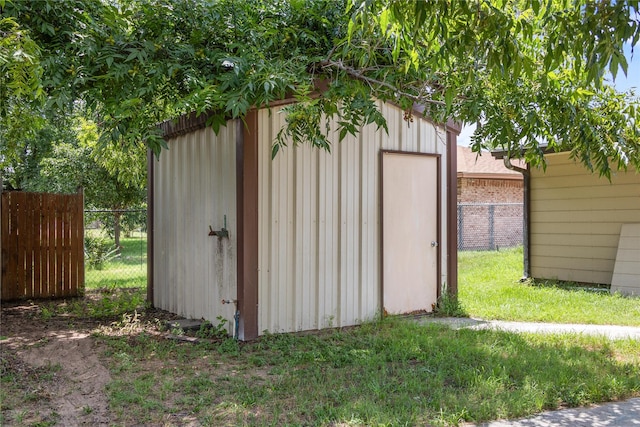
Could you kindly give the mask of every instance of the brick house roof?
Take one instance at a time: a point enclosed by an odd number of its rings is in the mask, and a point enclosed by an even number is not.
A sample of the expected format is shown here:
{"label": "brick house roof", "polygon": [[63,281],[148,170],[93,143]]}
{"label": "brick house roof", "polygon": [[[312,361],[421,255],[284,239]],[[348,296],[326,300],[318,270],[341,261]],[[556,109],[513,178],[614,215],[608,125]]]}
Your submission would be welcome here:
{"label": "brick house roof", "polygon": [[[496,159],[488,152],[481,152],[481,155],[472,151],[469,147],[457,145],[457,174],[458,178],[482,178],[495,179],[520,180],[524,179],[521,173],[506,168],[502,160]],[[514,166],[524,167],[524,162],[516,161],[512,161]]]}

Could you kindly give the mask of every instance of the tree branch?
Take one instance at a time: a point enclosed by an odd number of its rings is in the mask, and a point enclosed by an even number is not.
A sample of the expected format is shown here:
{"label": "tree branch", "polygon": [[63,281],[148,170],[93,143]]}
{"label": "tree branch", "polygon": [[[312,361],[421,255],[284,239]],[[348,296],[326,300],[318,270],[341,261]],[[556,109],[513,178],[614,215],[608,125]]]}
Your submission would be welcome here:
{"label": "tree branch", "polygon": [[345,72],[350,76],[358,80],[360,80],[373,85],[384,87],[391,90],[400,95],[410,99],[419,104],[429,103],[442,106],[446,105],[445,102],[422,97],[406,92],[400,90],[396,87],[386,82],[382,81],[366,76],[360,71],[345,65],[340,61],[335,61],[328,59],[319,63],[320,67],[325,68],[335,68]]}

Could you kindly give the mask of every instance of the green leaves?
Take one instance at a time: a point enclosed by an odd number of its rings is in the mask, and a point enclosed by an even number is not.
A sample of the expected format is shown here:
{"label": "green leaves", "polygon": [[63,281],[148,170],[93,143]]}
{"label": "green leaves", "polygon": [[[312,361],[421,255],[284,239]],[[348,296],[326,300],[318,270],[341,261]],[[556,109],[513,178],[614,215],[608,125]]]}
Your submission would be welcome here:
{"label": "green leaves", "polygon": [[[209,114],[209,124],[217,131],[228,118],[241,118],[253,107],[266,106],[284,98],[298,98],[301,104],[287,107],[287,127],[279,132],[272,154],[289,144],[305,143],[328,150],[327,132],[337,132],[341,139],[357,134],[362,126],[372,123],[384,128],[384,120],[376,106],[376,100],[391,101],[407,109],[419,103],[434,120],[480,123],[476,137],[477,146],[504,147],[539,164],[543,163],[541,144],[572,150],[588,167],[594,165],[606,174],[609,163],[638,165],[638,110],[633,99],[618,96],[606,87],[604,78],[628,71],[622,44],[640,40],[638,1],[596,2],[584,0],[417,1],[391,0],[220,0],[213,2],[186,2],[174,0],[123,0],[116,3],[84,0],[30,2],[18,0],[4,4],[1,31],[12,36],[0,40],[0,76],[8,83],[0,88],[1,110],[10,125],[0,132],[2,143],[16,138],[30,121],[21,120],[39,101],[46,101],[47,112],[63,115],[79,107],[98,124],[101,144],[135,147],[144,142],[157,154],[166,144],[155,127],[160,122],[190,111]],[[310,96],[322,80],[328,91]],[[326,118],[336,119],[337,129],[326,128]],[[6,41],[17,36],[22,44]]]}
{"label": "green leaves", "polygon": [[[638,130],[637,99],[617,94],[604,83],[609,72],[614,78],[619,70],[626,72],[627,62],[622,49],[625,42],[640,40],[639,1],[606,2],[541,0],[514,1],[435,2],[371,1],[361,3],[353,0],[349,46],[355,58],[343,58],[344,63],[366,75],[367,81],[390,83],[397,90],[388,92],[386,84],[373,85],[374,96],[402,103],[409,99],[428,106],[427,113],[441,121],[451,118],[459,122],[478,123],[473,147],[502,148],[517,156],[523,156],[534,165],[544,165],[542,145],[559,150],[570,150],[587,166],[607,176],[613,167],[640,166]],[[366,64],[355,62],[364,43],[390,55],[371,55],[368,51]]]}

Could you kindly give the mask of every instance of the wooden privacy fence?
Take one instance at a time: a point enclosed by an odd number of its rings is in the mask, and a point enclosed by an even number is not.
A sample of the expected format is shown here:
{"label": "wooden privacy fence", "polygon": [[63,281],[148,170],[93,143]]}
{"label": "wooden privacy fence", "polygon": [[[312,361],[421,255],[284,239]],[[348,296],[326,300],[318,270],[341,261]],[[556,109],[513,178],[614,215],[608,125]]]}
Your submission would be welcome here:
{"label": "wooden privacy fence", "polygon": [[2,192],[1,203],[1,239],[2,248],[1,299],[5,301],[18,299],[66,297],[79,295],[84,286],[84,257],[83,194],[56,194],[17,192]]}

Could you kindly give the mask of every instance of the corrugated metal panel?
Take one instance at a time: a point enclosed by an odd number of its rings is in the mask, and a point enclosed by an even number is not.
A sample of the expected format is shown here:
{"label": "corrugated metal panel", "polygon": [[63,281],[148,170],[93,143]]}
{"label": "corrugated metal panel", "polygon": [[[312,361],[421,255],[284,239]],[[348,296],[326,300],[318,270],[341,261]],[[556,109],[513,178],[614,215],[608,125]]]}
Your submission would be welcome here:
{"label": "corrugated metal panel", "polygon": [[[279,129],[284,125],[284,115],[277,109],[259,111],[258,122],[260,138],[259,143],[259,331],[284,332],[357,324],[378,314],[380,307],[380,282],[379,153],[381,149],[439,154],[443,156],[442,164],[446,165],[446,132],[416,117],[409,125],[403,118],[403,111],[391,105],[381,104],[381,110],[387,119],[389,134],[368,125],[355,137],[347,137],[342,143],[334,142],[330,153],[311,148],[307,145],[287,148],[271,160],[271,146]],[[446,282],[446,245],[442,242],[442,281]],[[445,236],[446,205],[443,198],[441,236]],[[446,168],[442,167],[442,184],[446,185]]]}
{"label": "corrugated metal panel", "polygon": [[533,277],[599,283],[611,283],[615,255],[622,223],[637,222],[640,217],[640,175],[633,170],[612,174],[612,181],[589,172],[582,166],[569,159],[568,153],[548,155],[546,171],[535,169],[531,170],[531,272]]}
{"label": "corrugated metal panel", "polygon": [[[217,316],[223,316],[233,326],[234,304],[221,305],[222,299],[235,299],[237,278],[236,257],[236,182],[235,159],[235,125],[221,129],[217,137],[209,127],[168,140],[169,150],[163,151],[154,168],[154,236],[155,240],[154,265],[154,306],[161,308],[189,318],[203,318],[217,324]],[[208,235],[210,225],[215,230],[223,227],[225,214],[230,237],[226,239]]]}

